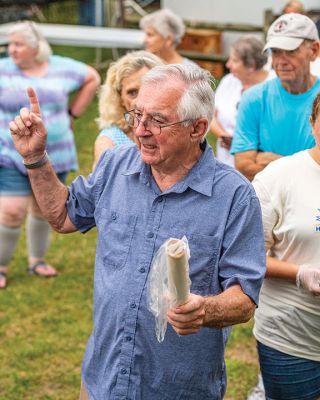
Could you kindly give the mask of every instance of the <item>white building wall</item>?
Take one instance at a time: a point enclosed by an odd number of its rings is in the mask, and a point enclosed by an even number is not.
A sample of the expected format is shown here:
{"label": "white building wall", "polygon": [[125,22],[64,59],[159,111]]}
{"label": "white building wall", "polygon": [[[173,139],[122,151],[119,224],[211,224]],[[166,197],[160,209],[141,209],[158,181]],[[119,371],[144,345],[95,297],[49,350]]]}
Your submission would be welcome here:
{"label": "white building wall", "polygon": [[[280,13],[283,7],[288,0],[203,0],[161,0],[161,8],[169,8],[184,19],[189,20],[219,23],[249,24],[263,26],[264,22],[264,11],[271,8],[275,14]],[[223,44],[224,54],[227,55],[229,51],[230,45],[236,38],[243,35],[243,33],[225,32],[223,35]],[[320,0],[302,0],[306,9],[320,9]],[[262,34],[253,34],[256,36],[262,38]]]}

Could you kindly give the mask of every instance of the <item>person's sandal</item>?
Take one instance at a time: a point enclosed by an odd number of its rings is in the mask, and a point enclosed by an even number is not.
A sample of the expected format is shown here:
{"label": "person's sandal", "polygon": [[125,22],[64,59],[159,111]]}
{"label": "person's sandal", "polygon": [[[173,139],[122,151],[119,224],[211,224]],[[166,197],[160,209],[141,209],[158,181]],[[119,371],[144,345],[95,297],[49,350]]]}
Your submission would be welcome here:
{"label": "person's sandal", "polygon": [[0,286],[0,290],[3,289],[5,289],[7,286],[7,276],[6,272],[2,271],[0,271],[0,281],[4,280],[5,282],[6,283],[2,286]]}
{"label": "person's sandal", "polygon": [[27,272],[32,275],[36,275],[41,277],[48,278],[54,277],[58,274],[56,272],[53,274],[47,275],[40,272],[37,270],[39,266],[40,267],[44,269],[48,269],[49,267],[47,263],[45,261],[41,260],[42,261],[38,261],[32,265],[27,268]]}

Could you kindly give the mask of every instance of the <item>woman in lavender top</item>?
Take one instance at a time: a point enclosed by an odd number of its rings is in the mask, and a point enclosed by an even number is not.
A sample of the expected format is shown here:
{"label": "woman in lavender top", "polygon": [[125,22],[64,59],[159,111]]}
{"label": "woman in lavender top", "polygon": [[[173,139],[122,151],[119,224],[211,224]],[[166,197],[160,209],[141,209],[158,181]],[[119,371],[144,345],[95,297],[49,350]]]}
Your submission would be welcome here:
{"label": "woman in lavender top", "polygon": [[[76,152],[72,128],[72,119],[80,116],[91,101],[100,83],[100,78],[97,72],[91,67],[85,64],[69,58],[52,55],[51,48],[34,22],[26,21],[15,24],[11,29],[9,35],[9,57],[0,60],[0,202],[0,288],[6,287],[6,272],[20,234],[20,227],[29,209],[26,227],[29,258],[28,263],[28,271],[33,274],[47,277],[56,275],[56,270],[45,262],[44,258],[49,242],[50,229],[48,224],[43,218],[33,196],[26,169],[19,154],[15,151],[8,126],[10,121],[22,107],[28,106],[28,100],[26,94],[26,88],[32,86],[37,92],[43,105],[42,115],[47,124],[49,138],[47,150],[51,161],[60,179],[65,180],[67,173],[77,168]],[[69,108],[69,93],[77,91]]]}

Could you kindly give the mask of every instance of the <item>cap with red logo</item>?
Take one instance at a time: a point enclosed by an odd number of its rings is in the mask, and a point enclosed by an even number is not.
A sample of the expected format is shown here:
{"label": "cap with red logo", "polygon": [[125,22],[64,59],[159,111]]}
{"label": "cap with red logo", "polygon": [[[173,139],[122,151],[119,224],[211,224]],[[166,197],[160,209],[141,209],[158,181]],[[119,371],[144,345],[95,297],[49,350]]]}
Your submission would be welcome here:
{"label": "cap with red logo", "polygon": [[296,13],[289,13],[281,16],[273,22],[268,31],[267,38],[267,42],[263,50],[264,51],[271,48],[276,48],[284,50],[294,50],[300,46],[305,39],[314,40],[319,40],[318,32],[315,23],[308,17],[304,15]]}

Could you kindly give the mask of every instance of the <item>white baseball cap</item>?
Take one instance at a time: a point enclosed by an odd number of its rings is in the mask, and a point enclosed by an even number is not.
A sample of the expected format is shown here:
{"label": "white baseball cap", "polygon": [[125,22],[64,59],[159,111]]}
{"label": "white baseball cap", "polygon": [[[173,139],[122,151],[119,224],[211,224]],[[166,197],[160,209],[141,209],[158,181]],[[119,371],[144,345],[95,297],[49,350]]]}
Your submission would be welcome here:
{"label": "white baseball cap", "polygon": [[300,46],[305,39],[314,40],[319,40],[318,32],[315,23],[308,17],[304,15],[296,13],[289,13],[281,16],[273,22],[268,31],[267,38],[267,42],[263,50],[264,51],[271,48],[276,48],[284,50],[295,50]]}

